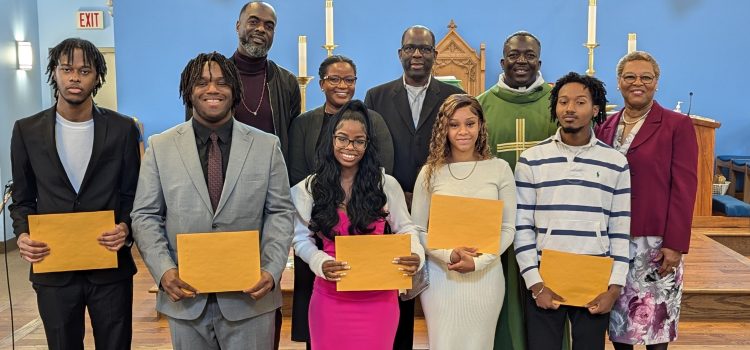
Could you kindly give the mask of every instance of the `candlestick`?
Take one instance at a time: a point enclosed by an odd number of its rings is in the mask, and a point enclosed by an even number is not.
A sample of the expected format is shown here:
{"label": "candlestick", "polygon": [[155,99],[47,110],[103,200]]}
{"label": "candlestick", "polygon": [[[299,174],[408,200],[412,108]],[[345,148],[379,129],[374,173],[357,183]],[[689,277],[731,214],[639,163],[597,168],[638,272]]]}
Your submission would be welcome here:
{"label": "candlestick", "polygon": [[628,36],[628,48],[627,52],[630,53],[631,53],[637,50],[636,45],[636,33],[629,33]]}
{"label": "candlestick", "polygon": [[594,66],[594,49],[599,46],[598,44],[594,43],[587,43],[583,45],[588,49],[588,69],[586,70],[586,74],[593,77],[595,73]]}
{"label": "candlestick", "polygon": [[588,17],[588,37],[587,44],[592,44],[596,43],[596,0],[589,0]]}
{"label": "candlestick", "polygon": [[333,55],[333,50],[339,45],[331,44],[328,44],[320,46],[326,50],[327,50],[327,56],[329,57]]}
{"label": "candlestick", "polygon": [[325,24],[326,38],[326,45],[330,45],[330,46],[334,45],[333,17],[333,0],[326,0],[325,5],[325,11],[326,20]]}
{"label": "candlestick", "polygon": [[299,36],[298,51],[298,76],[307,76],[307,40],[306,36]]}
{"label": "candlestick", "polygon": [[315,77],[307,76],[298,76],[297,79],[300,90],[300,95],[301,99],[300,104],[301,112],[305,112],[306,110],[306,87],[314,78]]}

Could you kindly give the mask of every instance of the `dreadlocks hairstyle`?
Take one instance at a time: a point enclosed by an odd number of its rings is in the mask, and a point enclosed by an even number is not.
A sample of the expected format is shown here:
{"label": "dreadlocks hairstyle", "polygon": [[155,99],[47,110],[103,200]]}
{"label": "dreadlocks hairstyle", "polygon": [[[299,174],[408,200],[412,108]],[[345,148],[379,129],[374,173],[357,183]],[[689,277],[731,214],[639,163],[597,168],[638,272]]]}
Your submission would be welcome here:
{"label": "dreadlocks hairstyle", "polygon": [[355,63],[349,58],[345,56],[339,55],[333,55],[328,57],[322,61],[319,67],[318,73],[319,75],[320,81],[323,81],[327,71],[328,67],[333,64],[341,62],[349,64],[353,70],[356,76],[357,70]]}
{"label": "dreadlocks hairstyle", "polygon": [[437,170],[446,163],[446,159],[451,155],[451,146],[448,137],[449,122],[457,110],[466,107],[479,118],[479,134],[474,149],[479,158],[483,160],[492,158],[488,143],[488,133],[485,118],[481,106],[475,97],[467,94],[453,94],[446,99],[441,106],[434,124],[429,149],[429,154],[424,166],[426,170],[424,186],[427,190],[431,190],[432,186],[432,178]]}
{"label": "dreadlocks hairstyle", "polygon": [[182,72],[179,89],[179,93],[185,107],[186,120],[190,119],[192,115],[193,104],[191,100],[191,96],[194,88],[200,79],[204,68],[209,62],[213,62],[217,64],[221,70],[225,83],[230,86],[232,93],[232,106],[236,106],[240,103],[243,93],[241,81],[236,66],[231,61],[221,54],[214,51],[211,53],[202,53],[190,60]]}
{"label": "dreadlocks hairstyle", "polygon": [[[80,49],[83,54],[84,64],[95,69],[98,80],[92,91],[92,95],[95,96],[100,88],[104,84],[107,71],[106,63],[102,54],[94,44],[86,40],[78,38],[69,38],[64,40],[50,50],[46,72],[47,76],[47,82],[53,89],[55,99],[57,99],[59,90],[58,85],[54,78],[54,73],[57,67],[61,64],[72,64],[75,49]],[[66,62],[60,62],[65,55]]]}
{"label": "dreadlocks hairstyle", "polygon": [[345,194],[341,184],[341,166],[335,158],[333,151],[333,134],[341,127],[341,123],[347,120],[359,122],[364,126],[368,142],[354,179],[349,200],[346,204],[346,210],[351,222],[349,229],[350,235],[369,234],[374,230],[370,227],[376,220],[386,218],[389,214],[384,208],[387,202],[387,198],[383,189],[383,177],[378,159],[377,148],[373,142],[373,132],[367,110],[364,103],[358,100],[350,100],[334,116],[332,121],[324,132],[317,150],[318,163],[314,175],[310,177],[306,185],[312,195],[314,201],[309,228],[313,232],[318,232],[331,240],[339,233],[332,230],[339,220],[337,211],[345,200]]}
{"label": "dreadlocks hairstyle", "polygon": [[560,90],[565,84],[572,83],[579,83],[585,86],[590,93],[592,98],[592,104],[599,107],[599,111],[597,115],[593,116],[592,121],[597,124],[603,123],[606,118],[606,106],[607,102],[605,84],[596,78],[586,75],[581,75],[574,72],[570,72],[558,80],[557,80],[550,93],[550,101],[551,121],[557,121],[556,108],[558,100],[558,95]]}

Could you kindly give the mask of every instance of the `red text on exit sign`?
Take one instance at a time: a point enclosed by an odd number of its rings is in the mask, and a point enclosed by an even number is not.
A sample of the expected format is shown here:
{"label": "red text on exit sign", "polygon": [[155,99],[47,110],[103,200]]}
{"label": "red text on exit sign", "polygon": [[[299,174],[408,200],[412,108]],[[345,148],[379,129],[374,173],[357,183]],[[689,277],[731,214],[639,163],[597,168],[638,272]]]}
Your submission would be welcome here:
{"label": "red text on exit sign", "polygon": [[104,29],[103,20],[103,11],[78,11],[76,17],[77,29]]}

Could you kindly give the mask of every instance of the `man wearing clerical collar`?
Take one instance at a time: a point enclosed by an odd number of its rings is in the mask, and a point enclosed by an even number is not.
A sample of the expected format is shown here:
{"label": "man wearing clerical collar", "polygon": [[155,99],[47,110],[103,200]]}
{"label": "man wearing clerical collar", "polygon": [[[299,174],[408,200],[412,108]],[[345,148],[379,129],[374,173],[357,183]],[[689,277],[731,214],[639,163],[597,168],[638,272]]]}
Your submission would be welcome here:
{"label": "man wearing clerical collar", "polygon": [[235,108],[235,118],[239,121],[264,131],[279,136],[282,152],[286,160],[288,141],[287,132],[292,120],[300,114],[300,91],[295,75],[270,60],[267,55],[272,45],[277,22],[277,18],[274,8],[266,2],[254,1],[246,4],[242,7],[236,26],[238,37],[238,47],[231,59],[238,68],[244,91],[241,100]]}
{"label": "man wearing clerical collar", "polygon": [[503,72],[500,76],[497,84],[478,97],[487,119],[490,149],[495,155],[507,161],[514,168],[519,155],[524,150],[554,134],[557,128],[556,124],[550,121],[548,101],[551,88],[544,80],[539,70],[542,63],[540,59],[541,47],[540,41],[533,34],[523,31],[519,31],[510,35],[504,42],[503,57],[500,62]]}
{"label": "man wearing clerical collar", "polygon": [[[519,31],[508,36],[503,45],[503,58],[499,61],[504,72],[499,76],[498,83],[480,95],[478,99],[484,111],[488,130],[488,143],[493,154],[506,161],[514,169],[521,152],[554,134],[558,126],[550,119],[549,100],[551,86],[545,82],[540,71],[542,61],[540,60],[541,46],[539,39],[529,32]],[[519,286],[518,268],[514,252],[508,249],[501,257],[506,278],[506,295],[496,332],[495,349],[525,349],[525,337],[521,303],[523,290]]]}

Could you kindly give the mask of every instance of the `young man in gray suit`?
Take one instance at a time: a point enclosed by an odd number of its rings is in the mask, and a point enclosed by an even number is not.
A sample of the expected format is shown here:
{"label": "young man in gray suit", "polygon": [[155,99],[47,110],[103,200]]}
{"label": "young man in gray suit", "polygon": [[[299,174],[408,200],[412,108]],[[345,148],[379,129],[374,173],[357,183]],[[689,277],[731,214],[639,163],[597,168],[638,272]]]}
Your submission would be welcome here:
{"label": "young man in gray suit", "polygon": [[[160,288],[157,300],[157,310],[168,317],[174,349],[273,349],[275,311],[282,303],[280,279],[286,263],[293,233],[292,213],[294,209],[291,201],[287,173],[278,138],[238,122],[233,117],[233,108],[241,97],[241,85],[236,67],[222,55],[215,52],[210,54],[201,54],[189,62],[182,74],[180,92],[186,108],[192,112],[192,119],[151,138],[143,160],[132,215],[135,240],[146,265]],[[201,294],[179,277],[176,253],[176,235],[180,233],[236,231],[241,230],[260,230],[261,281],[241,292]]]}

